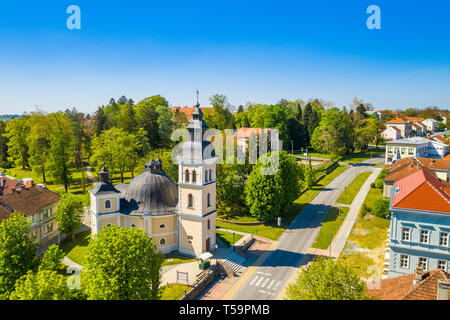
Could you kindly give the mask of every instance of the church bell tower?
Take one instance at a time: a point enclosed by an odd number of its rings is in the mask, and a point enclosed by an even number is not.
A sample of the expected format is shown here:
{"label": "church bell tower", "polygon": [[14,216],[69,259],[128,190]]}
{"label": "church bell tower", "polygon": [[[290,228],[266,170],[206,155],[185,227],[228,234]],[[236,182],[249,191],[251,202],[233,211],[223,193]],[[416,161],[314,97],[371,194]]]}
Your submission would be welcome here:
{"label": "church bell tower", "polygon": [[207,141],[203,141],[204,134],[207,129],[207,126],[203,119],[203,113],[198,102],[198,90],[197,93],[197,102],[188,125],[187,129],[189,133],[188,138],[182,145],[180,154],[178,155],[179,177],[179,202],[178,206],[179,226],[179,252],[193,256],[198,256],[215,248],[216,226],[216,157],[211,143]]}

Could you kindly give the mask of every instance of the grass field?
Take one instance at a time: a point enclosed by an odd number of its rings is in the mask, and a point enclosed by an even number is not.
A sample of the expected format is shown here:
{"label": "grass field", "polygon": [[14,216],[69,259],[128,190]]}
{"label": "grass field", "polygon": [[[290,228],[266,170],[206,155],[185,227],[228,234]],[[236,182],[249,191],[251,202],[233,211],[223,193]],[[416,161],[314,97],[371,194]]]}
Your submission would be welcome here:
{"label": "grass field", "polygon": [[349,207],[341,207],[339,216],[339,208],[332,207],[325,217],[322,223],[322,226],[318,235],[315,241],[312,246],[312,247],[320,249],[327,249],[330,245],[335,236],[346,217],[349,210]]}
{"label": "grass field", "polygon": [[367,179],[372,173],[372,172],[368,171],[370,172],[363,172],[358,175],[348,186],[342,193],[338,199],[338,203],[346,204],[350,205],[353,201],[356,195],[359,191],[364,183]]}
{"label": "grass field", "polygon": [[234,242],[233,239],[233,233],[225,231],[223,231],[219,229],[220,230],[216,230],[216,237],[218,237],[227,247],[231,247],[233,245],[244,236],[240,235],[242,234],[234,234]]}
{"label": "grass field", "polygon": [[162,265],[163,266],[167,266],[185,263],[197,261],[194,259],[187,257],[179,255],[172,254],[168,254],[164,256],[164,261]]}
{"label": "grass field", "polygon": [[184,291],[188,292],[188,291],[192,288],[188,286],[183,284],[170,284],[162,287],[161,288],[161,300],[179,300],[184,295]]}
{"label": "grass field", "polygon": [[75,235],[76,240],[72,243],[71,239],[67,239],[60,244],[60,249],[65,252],[66,256],[71,260],[76,263],[82,265],[85,261],[88,249],[89,240],[91,239],[91,233],[90,229],[82,232]]}
{"label": "grass field", "polygon": [[273,240],[277,240],[289,225],[302,210],[308,204],[316,197],[319,192],[338,176],[349,168],[345,166],[340,166],[316,184],[312,189],[305,192],[296,200],[294,202],[292,207],[285,217],[282,220],[281,228],[276,227],[276,222],[269,222],[263,225],[249,226],[237,225],[219,221],[216,221],[216,227],[254,234]]}
{"label": "grass field", "polygon": [[353,164],[361,162],[369,159],[372,157],[374,157],[385,154],[385,151],[382,151],[379,150],[375,151],[371,151],[373,152],[368,151],[358,152],[351,154],[343,156],[341,161],[344,162],[348,162]]}

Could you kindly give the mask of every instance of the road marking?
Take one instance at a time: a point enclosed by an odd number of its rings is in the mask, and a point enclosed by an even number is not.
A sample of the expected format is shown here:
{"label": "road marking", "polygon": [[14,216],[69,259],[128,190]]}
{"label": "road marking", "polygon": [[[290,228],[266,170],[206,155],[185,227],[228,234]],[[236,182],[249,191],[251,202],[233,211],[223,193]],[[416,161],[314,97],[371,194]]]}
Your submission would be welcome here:
{"label": "road marking", "polygon": [[264,275],[264,272],[257,271],[256,273],[259,274]]}
{"label": "road marking", "polygon": [[265,278],[261,277],[260,278],[255,284],[255,286],[259,286],[262,281],[262,280]]}
{"label": "road marking", "polygon": [[262,286],[264,288],[266,284],[270,281],[270,278],[268,278],[261,284],[261,288]]}
{"label": "road marking", "polygon": [[251,282],[250,285],[253,285],[255,281],[259,278],[259,276],[255,276]]}
{"label": "road marking", "polygon": [[266,291],[263,290],[259,290],[260,293],[262,293],[266,294]]}
{"label": "road marking", "polygon": [[269,284],[267,288],[268,289],[272,288],[271,287],[276,281],[274,278]]}
{"label": "road marking", "polygon": [[281,281],[278,281],[275,286],[274,286],[272,290],[275,290],[281,283]]}
{"label": "road marking", "polygon": [[264,275],[269,276],[271,276],[273,274],[265,273],[264,274]]}

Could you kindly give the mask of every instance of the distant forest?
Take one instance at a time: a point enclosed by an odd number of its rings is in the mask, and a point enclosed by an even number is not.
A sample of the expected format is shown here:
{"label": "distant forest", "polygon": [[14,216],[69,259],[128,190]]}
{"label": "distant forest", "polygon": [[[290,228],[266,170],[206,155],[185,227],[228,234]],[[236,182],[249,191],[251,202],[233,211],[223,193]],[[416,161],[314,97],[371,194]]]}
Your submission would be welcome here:
{"label": "distant forest", "polygon": [[11,119],[18,118],[20,117],[20,115],[12,114],[14,115],[7,114],[5,115],[0,115],[0,122],[5,121],[7,121]]}

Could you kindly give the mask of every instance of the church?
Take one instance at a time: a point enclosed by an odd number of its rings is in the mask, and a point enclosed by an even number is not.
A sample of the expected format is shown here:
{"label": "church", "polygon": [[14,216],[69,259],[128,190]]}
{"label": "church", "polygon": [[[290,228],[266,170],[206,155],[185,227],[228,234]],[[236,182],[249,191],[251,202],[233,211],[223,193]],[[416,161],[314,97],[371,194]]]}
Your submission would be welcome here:
{"label": "church", "polygon": [[91,231],[93,236],[107,226],[115,224],[120,227],[141,229],[152,239],[159,251],[165,254],[176,251],[182,254],[197,257],[215,247],[216,223],[216,164],[217,158],[211,143],[202,139],[207,128],[203,118],[203,113],[197,103],[187,127],[188,133],[188,139],[182,143],[176,154],[178,165],[178,187],[162,170],[163,165],[160,159],[152,160],[145,165],[145,171],[131,180],[129,184],[122,184],[113,185],[109,179],[109,172],[104,165],[99,174],[99,180],[90,192]]}

